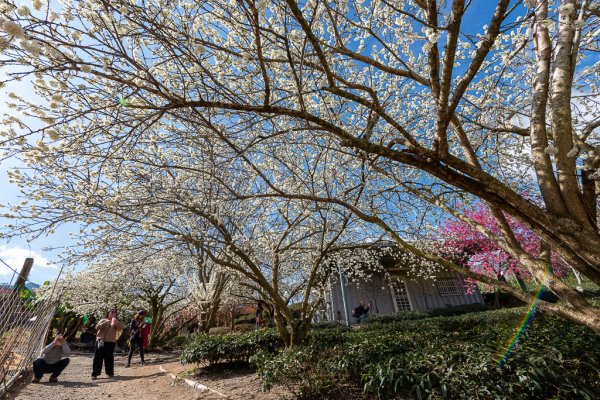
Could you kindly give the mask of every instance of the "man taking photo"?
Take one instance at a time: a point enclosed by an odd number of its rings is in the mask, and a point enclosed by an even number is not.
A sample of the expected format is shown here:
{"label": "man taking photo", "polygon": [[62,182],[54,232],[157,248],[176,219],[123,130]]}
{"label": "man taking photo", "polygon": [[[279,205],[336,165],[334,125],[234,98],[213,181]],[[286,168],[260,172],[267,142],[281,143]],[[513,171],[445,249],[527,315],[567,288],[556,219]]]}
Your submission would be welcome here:
{"label": "man taking photo", "polygon": [[40,357],[33,362],[33,366],[34,378],[31,382],[38,383],[42,377],[44,373],[50,373],[49,382],[58,382],[58,377],[67,366],[70,360],[69,358],[62,358],[68,356],[70,352],[70,348],[62,335],[58,335],[54,340],[54,341],[42,349]]}

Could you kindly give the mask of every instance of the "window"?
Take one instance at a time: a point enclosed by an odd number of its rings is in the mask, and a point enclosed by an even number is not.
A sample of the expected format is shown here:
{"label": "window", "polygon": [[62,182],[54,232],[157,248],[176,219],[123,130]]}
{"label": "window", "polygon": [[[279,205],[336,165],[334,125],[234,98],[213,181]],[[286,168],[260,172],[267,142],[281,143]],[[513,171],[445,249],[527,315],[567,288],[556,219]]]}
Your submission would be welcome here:
{"label": "window", "polygon": [[392,292],[396,312],[405,311],[411,311],[411,307],[407,289],[405,284],[403,280],[394,279],[390,284],[390,288]]}
{"label": "window", "polygon": [[436,281],[436,285],[439,292],[440,296],[447,296],[460,295],[464,294],[462,289],[460,280],[457,278],[451,278],[447,279],[440,279]]}

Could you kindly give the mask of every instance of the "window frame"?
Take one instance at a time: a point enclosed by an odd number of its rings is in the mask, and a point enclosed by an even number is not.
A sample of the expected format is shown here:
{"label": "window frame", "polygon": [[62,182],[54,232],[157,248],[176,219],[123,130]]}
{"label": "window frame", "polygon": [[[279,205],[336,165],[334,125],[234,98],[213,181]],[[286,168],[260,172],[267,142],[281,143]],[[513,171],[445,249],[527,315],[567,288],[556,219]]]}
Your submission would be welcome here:
{"label": "window frame", "polygon": [[460,296],[464,295],[464,290],[461,283],[463,282],[458,278],[454,277],[451,278],[436,279],[435,284],[438,291],[438,294],[442,297],[456,296]]}

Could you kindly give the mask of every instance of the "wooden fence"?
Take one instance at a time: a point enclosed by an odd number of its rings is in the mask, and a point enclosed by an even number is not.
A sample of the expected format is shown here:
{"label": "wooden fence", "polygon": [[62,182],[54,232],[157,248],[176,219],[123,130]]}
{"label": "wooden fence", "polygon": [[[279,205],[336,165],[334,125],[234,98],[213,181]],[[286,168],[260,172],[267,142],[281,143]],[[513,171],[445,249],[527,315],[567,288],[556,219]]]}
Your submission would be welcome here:
{"label": "wooden fence", "polygon": [[36,301],[32,298],[22,298],[20,293],[23,288],[24,280],[17,278],[14,285],[10,282],[0,287],[0,395],[6,392],[11,385],[24,373],[40,350],[47,333],[56,308],[56,301],[51,298]]}

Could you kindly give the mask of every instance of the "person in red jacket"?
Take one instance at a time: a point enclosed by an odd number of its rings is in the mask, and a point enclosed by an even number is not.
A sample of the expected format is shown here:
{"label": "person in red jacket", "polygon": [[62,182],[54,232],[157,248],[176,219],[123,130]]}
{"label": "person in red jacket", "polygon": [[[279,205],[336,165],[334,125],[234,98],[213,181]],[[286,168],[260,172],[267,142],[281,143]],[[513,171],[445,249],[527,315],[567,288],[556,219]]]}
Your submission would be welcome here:
{"label": "person in red jacket", "polygon": [[151,331],[151,324],[152,320],[149,316],[144,319],[144,325],[141,331],[141,333],[143,340],[143,346],[144,348],[148,346],[149,342],[149,338]]}

